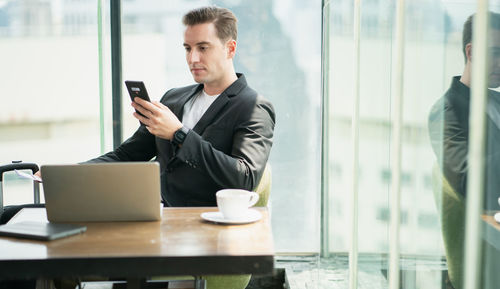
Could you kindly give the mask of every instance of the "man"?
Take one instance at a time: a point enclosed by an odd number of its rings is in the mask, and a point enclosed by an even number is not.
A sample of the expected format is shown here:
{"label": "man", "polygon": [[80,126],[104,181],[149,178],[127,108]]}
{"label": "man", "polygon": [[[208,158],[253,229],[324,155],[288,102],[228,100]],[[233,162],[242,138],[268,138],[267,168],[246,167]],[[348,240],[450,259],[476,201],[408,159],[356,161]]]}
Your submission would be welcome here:
{"label": "man", "polygon": [[[445,94],[433,106],[429,116],[429,131],[432,146],[444,177],[454,191],[464,197],[472,193],[484,193],[482,192],[467,192],[468,155],[469,135],[470,96],[472,60],[472,25],[475,18],[472,14],[464,24],[462,49],[465,57],[465,67],[462,75],[453,77],[451,86]],[[464,269],[465,205],[463,198],[450,193],[444,184],[439,209],[448,268],[447,288],[463,289]],[[487,118],[486,123],[487,135],[485,161],[485,196],[484,208],[497,210],[499,206],[497,200],[500,195],[500,178],[497,174],[500,170],[500,116],[500,93],[489,89],[488,93]],[[488,88],[495,88],[500,86],[500,14],[490,13],[490,30],[488,36],[489,65],[488,70]],[[482,264],[488,264],[483,267],[483,284],[499,284],[497,269],[499,265],[497,256],[491,253],[496,251],[486,244],[483,247],[483,255]],[[496,256],[491,259],[487,256]]]}
{"label": "man", "polygon": [[171,89],[157,102],[150,103],[136,97],[131,105],[144,116],[134,112],[134,115],[142,124],[134,135],[115,150],[88,162],[135,161],[147,161],[154,158],[160,163],[161,173],[162,199],[167,206],[212,206],[216,204],[215,193],[221,188],[238,188],[252,190],[257,186],[266,165],[272,144],[275,116],[274,107],[246,84],[245,76],[235,73],[233,61],[236,52],[237,20],[233,13],[226,9],[215,7],[205,7],[190,11],[182,18],[186,29],[184,35],[184,45],[187,63],[197,85]]}
{"label": "man", "polygon": [[[472,14],[464,24],[463,35],[463,51],[465,59],[465,67],[462,75],[453,77],[451,86],[442,98],[435,103],[429,115],[429,129],[431,142],[444,176],[455,191],[465,197],[467,194],[466,189],[467,183],[469,132],[470,93],[472,60],[472,24],[474,17]],[[486,159],[485,177],[485,209],[499,209],[497,200],[500,195],[500,178],[497,174],[500,170],[500,129],[500,93],[488,89]],[[490,12],[490,30],[488,36],[489,65],[488,76],[488,88],[496,88],[500,86],[500,14]]]}

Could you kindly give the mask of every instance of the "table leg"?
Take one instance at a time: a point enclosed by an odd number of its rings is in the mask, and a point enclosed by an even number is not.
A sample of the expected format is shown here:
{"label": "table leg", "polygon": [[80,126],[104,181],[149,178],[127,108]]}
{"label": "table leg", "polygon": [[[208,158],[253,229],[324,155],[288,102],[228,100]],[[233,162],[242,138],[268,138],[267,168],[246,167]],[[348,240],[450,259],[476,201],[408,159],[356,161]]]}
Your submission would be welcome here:
{"label": "table leg", "polygon": [[194,285],[194,289],[206,289],[206,280],[202,278],[199,276],[195,276]]}
{"label": "table leg", "polygon": [[126,287],[128,289],[138,289],[145,288],[145,279],[141,278],[127,278]]}
{"label": "table leg", "polygon": [[36,289],[56,289],[56,288],[53,281],[50,279],[49,279],[40,278],[36,280]]}

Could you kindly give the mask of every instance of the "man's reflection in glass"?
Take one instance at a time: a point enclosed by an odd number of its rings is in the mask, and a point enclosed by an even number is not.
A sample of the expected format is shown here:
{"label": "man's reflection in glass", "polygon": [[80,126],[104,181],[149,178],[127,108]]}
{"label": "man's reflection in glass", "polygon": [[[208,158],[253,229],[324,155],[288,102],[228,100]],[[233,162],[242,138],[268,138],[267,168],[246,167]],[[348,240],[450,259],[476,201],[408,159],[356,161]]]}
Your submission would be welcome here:
{"label": "man's reflection in glass", "polygon": [[[465,67],[462,75],[453,77],[451,85],[445,94],[434,104],[429,117],[429,127],[431,142],[444,176],[454,190],[466,198],[466,189],[468,165],[467,160],[468,154],[469,130],[470,93],[472,60],[472,23],[475,16],[470,16],[464,24],[463,35],[463,51],[465,59]],[[485,189],[486,187],[485,209],[500,209],[497,199],[500,195],[500,176],[496,176],[500,171],[500,93],[489,89],[488,93],[487,120],[486,169]],[[490,12],[490,30],[488,34],[489,67],[488,78],[488,88],[496,88],[500,86],[500,14]]]}
{"label": "man's reflection in glass", "polygon": [[[429,130],[432,147],[437,157],[439,169],[435,169],[434,182],[439,184],[434,190],[436,195],[441,216],[443,237],[447,260],[449,279],[447,283],[448,288],[462,289],[463,279],[465,224],[465,198],[470,194],[475,194],[484,192],[467,192],[469,128],[471,73],[473,59],[472,54],[472,38],[474,15],[471,15],[464,24],[462,48],[465,60],[465,67],[462,75],[453,77],[450,88],[446,92],[432,107],[429,117]],[[484,180],[485,184],[484,210],[500,210],[498,199],[500,195],[500,142],[500,93],[491,89],[500,87],[500,14],[489,12],[490,28],[488,34],[488,51],[489,55],[488,70],[488,100],[486,112],[486,129],[487,137],[486,144]],[[500,254],[484,241],[482,267],[483,280],[481,288],[495,288],[500,283],[498,271]]]}

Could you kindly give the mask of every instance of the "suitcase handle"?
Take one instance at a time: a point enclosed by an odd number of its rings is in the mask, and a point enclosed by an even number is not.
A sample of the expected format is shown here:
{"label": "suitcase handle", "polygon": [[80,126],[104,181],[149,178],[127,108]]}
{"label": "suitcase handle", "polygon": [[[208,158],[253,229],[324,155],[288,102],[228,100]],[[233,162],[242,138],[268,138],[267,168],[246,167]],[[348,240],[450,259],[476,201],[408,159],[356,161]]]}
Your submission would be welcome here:
{"label": "suitcase handle", "polygon": [[4,181],[3,180],[3,174],[6,172],[17,170],[32,170],[33,174],[37,172],[39,169],[38,165],[34,163],[11,163],[13,164],[9,164],[1,166],[0,167],[0,182]]}
{"label": "suitcase handle", "polygon": [[[16,170],[31,170],[34,175],[39,169],[38,165],[34,163],[25,163],[13,161],[14,163],[0,166],[0,216],[3,212],[3,173]],[[39,183],[35,181],[33,182],[34,194],[34,204],[40,204],[40,196]]]}

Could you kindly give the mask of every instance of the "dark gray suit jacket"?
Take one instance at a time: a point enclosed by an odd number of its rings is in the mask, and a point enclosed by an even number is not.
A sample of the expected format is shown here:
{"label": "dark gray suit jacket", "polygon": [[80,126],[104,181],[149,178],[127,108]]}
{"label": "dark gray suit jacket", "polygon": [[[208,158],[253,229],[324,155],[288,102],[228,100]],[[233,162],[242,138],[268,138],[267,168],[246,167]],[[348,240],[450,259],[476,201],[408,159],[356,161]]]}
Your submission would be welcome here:
{"label": "dark gray suit jacket", "polygon": [[[148,161],[154,158],[160,163],[162,196],[163,201],[170,206],[216,206],[215,192],[224,188],[238,188],[250,190],[255,188],[262,175],[270,153],[275,122],[275,114],[272,104],[247,85],[245,78],[242,74],[238,74],[238,79],[222,93],[212,104],[193,129],[189,131],[183,145],[179,148],[174,147],[170,141],[151,135],[143,125],[128,139],[115,150],[88,162],[141,161]],[[184,104],[202,89],[203,85],[199,84],[170,90],[162,97],[161,102],[169,108],[182,121]]]}

